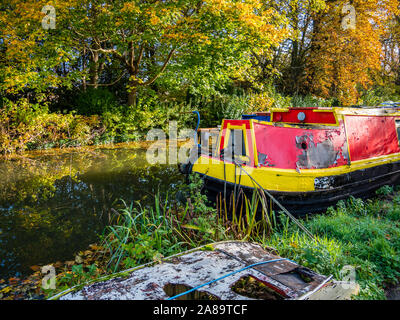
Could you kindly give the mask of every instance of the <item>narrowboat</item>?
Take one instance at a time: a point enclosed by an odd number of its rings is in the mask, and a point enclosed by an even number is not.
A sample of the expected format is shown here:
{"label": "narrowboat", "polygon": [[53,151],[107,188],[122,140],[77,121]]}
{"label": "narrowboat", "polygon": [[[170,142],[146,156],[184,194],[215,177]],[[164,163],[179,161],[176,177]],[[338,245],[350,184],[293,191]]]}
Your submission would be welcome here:
{"label": "narrowboat", "polygon": [[350,196],[366,198],[385,185],[396,185],[400,180],[400,106],[395,103],[376,107],[323,108],[319,107],[278,109],[273,110],[269,113],[246,115],[239,119],[223,119],[212,152],[207,145],[211,130],[205,130],[202,134],[201,144],[188,163],[182,167],[185,173],[196,173],[203,176],[209,195],[213,197],[223,192],[225,196],[240,187],[246,192],[251,192],[255,188],[262,188],[268,192],[293,214],[300,215],[324,211],[329,207]]}

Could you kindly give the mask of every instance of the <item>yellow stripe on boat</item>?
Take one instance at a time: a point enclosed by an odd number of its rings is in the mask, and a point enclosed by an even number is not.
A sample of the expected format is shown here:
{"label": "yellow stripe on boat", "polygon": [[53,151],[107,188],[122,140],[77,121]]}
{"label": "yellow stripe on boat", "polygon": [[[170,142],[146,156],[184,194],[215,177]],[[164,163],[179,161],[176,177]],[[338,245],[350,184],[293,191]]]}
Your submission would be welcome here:
{"label": "yellow stripe on boat", "polygon": [[[400,161],[400,153],[363,160],[354,161],[349,165],[324,169],[306,169],[300,170],[300,173],[295,170],[261,167],[256,167],[244,166],[245,170],[265,189],[270,191],[287,192],[306,192],[315,191],[315,178],[319,178],[340,175],[360,170]],[[205,156],[201,156],[193,166],[193,171],[224,182],[224,165],[223,161]],[[233,163],[225,162],[225,174],[227,183],[235,183],[235,168],[236,170],[236,184],[239,184],[239,175],[240,177],[240,185],[246,187],[254,188],[254,184],[248,176],[244,174],[240,174],[241,170],[236,167]]]}

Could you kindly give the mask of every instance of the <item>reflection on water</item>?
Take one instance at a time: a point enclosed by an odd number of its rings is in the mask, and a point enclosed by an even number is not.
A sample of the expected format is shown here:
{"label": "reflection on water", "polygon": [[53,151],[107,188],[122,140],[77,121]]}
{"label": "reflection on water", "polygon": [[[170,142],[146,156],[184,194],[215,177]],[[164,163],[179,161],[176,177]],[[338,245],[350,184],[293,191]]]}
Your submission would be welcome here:
{"label": "reflection on water", "polygon": [[128,203],[138,200],[151,205],[154,201],[154,194],[159,190],[162,195],[182,179],[176,166],[158,165],[149,165],[146,160],[144,149],[138,149],[127,145],[115,149],[78,150],[52,155],[38,155],[30,154],[23,159],[13,160],[0,160],[0,176],[2,180],[0,187],[0,278],[23,275],[30,272],[29,266],[73,259],[73,254],[97,240],[97,234],[101,233],[113,214],[111,208],[117,209],[122,206],[122,198]]}

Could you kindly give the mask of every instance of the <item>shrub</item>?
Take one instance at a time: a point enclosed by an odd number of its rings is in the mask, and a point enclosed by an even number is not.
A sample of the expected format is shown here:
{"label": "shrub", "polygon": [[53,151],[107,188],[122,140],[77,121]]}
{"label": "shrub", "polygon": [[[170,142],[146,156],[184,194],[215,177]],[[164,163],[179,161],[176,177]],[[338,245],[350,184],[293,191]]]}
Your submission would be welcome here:
{"label": "shrub", "polygon": [[116,97],[110,91],[105,88],[89,88],[85,91],[83,91],[78,94],[74,102],[77,113],[88,116],[93,115],[100,115],[106,112],[112,112],[118,104]]}
{"label": "shrub", "polygon": [[332,107],[338,105],[338,101],[333,98],[331,99],[324,99],[309,95],[305,96],[293,96],[291,102],[291,106],[294,107],[300,108],[311,107]]}
{"label": "shrub", "polygon": [[369,90],[363,92],[363,93],[360,99],[359,104],[361,104],[367,106],[377,106],[382,103],[386,101],[400,101],[400,95],[398,92],[399,88],[394,86],[375,86],[375,87]]}
{"label": "shrub", "polygon": [[35,148],[37,149],[54,147],[73,146],[90,144],[95,136],[101,135],[104,131],[103,127],[98,116],[87,117],[70,114],[49,113],[46,105],[30,104],[26,99],[22,99],[16,102],[5,100],[3,106],[0,110],[0,153],[9,154]]}

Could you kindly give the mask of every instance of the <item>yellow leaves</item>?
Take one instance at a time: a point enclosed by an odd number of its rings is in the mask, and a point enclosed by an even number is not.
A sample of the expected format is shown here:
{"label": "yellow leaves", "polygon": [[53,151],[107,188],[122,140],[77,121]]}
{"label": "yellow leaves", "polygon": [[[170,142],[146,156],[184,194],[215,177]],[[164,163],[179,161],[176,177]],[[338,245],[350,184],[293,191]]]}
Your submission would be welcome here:
{"label": "yellow leaves", "polygon": [[30,269],[34,271],[35,272],[42,270],[41,269],[41,267],[37,265],[32,265],[34,266],[30,266]]}
{"label": "yellow leaves", "polygon": [[8,286],[0,290],[0,294],[5,294],[9,293],[12,289],[12,287]]}
{"label": "yellow leaves", "polygon": [[[106,258],[102,253],[89,250],[87,250],[78,254],[82,256],[82,264],[77,264],[76,261],[72,261],[58,262],[51,264],[55,269],[56,273],[57,290],[63,290],[63,286],[66,284],[72,286],[81,282],[86,282],[99,276],[106,273],[106,266],[107,262]],[[36,265],[31,267],[35,272],[26,278],[25,279],[13,278],[8,279],[7,284],[5,280],[0,280],[0,299],[3,300],[28,299],[37,299],[44,298],[44,294],[49,294],[43,290],[42,281],[44,276],[41,272],[41,267]],[[163,257],[155,257],[159,259]]]}
{"label": "yellow leaves", "polygon": [[137,7],[134,1],[130,2],[128,2],[124,4],[123,9],[122,7],[121,12],[126,13],[138,13],[140,12],[140,8]]}
{"label": "yellow leaves", "polygon": [[262,92],[260,93],[251,95],[249,101],[250,110],[247,111],[252,112],[260,112],[270,110],[273,105],[274,105],[275,101],[274,97],[267,92]]}
{"label": "yellow leaves", "polygon": [[[0,109],[0,118],[4,120],[0,122],[0,153],[5,154],[22,151],[26,148],[28,143],[32,143],[44,146],[50,144],[55,146],[61,144],[61,140],[73,140],[77,143],[85,144],[90,143],[96,128],[103,128],[99,117],[94,116],[92,117],[76,116],[69,114],[65,114],[47,113],[45,109],[38,109],[37,106],[32,106],[25,100],[21,100],[17,103],[7,102],[4,109]],[[53,191],[49,188],[49,192]]]}
{"label": "yellow leaves", "polygon": [[298,248],[299,247],[297,243],[296,242],[292,242],[291,241],[290,246],[294,248]]}
{"label": "yellow leaves", "polygon": [[[158,25],[161,21],[160,17],[157,15],[158,11],[157,8],[153,7],[148,8],[144,9],[138,7],[134,1],[125,3],[121,11],[123,13],[132,15],[133,14],[138,14],[142,17],[147,16],[148,20],[151,25]],[[118,20],[118,26],[122,24],[122,22]],[[164,8],[162,11],[165,13],[168,11]]]}
{"label": "yellow leaves", "polygon": [[207,45],[211,44],[211,42],[208,36],[207,36],[203,34],[197,34],[196,36],[196,33],[193,37],[198,39],[198,41],[202,43]]}
{"label": "yellow leaves", "polygon": [[154,26],[159,24],[161,21],[161,20],[158,16],[156,11],[153,9],[150,9],[146,10],[146,13],[149,17],[150,24]]}
{"label": "yellow leaves", "polygon": [[214,15],[219,18],[223,19],[230,28],[235,29],[235,39],[251,43],[254,47],[273,46],[278,46],[290,33],[287,19],[273,8],[264,6],[263,1],[257,0],[246,0],[242,1],[226,0],[206,0],[206,4],[202,10]]}
{"label": "yellow leaves", "polygon": [[161,20],[157,17],[159,16],[153,15],[152,15],[150,19],[150,23],[153,25],[157,25],[160,21]]}
{"label": "yellow leaves", "polygon": [[216,15],[220,15],[222,11],[224,11],[228,8],[227,1],[223,0],[206,0],[205,3],[208,4],[209,7],[211,12]]}
{"label": "yellow leaves", "polygon": [[14,68],[12,67],[5,68],[5,74],[7,75],[4,81],[3,87],[10,93],[15,93],[17,89],[17,88],[25,86],[30,80],[34,78],[36,73],[28,70],[30,69],[27,65],[26,67],[26,72],[24,73],[15,72]]}
{"label": "yellow leaves", "polygon": [[104,250],[104,248],[96,244],[93,244],[89,245],[89,248],[93,251],[97,251]]}
{"label": "yellow leaves", "polygon": [[[132,75],[131,77],[130,75],[129,82],[131,85],[128,86],[132,89],[136,88],[137,85],[140,85],[144,83],[144,81],[138,77],[137,77],[134,75]],[[133,84],[135,85],[132,85]]]}

